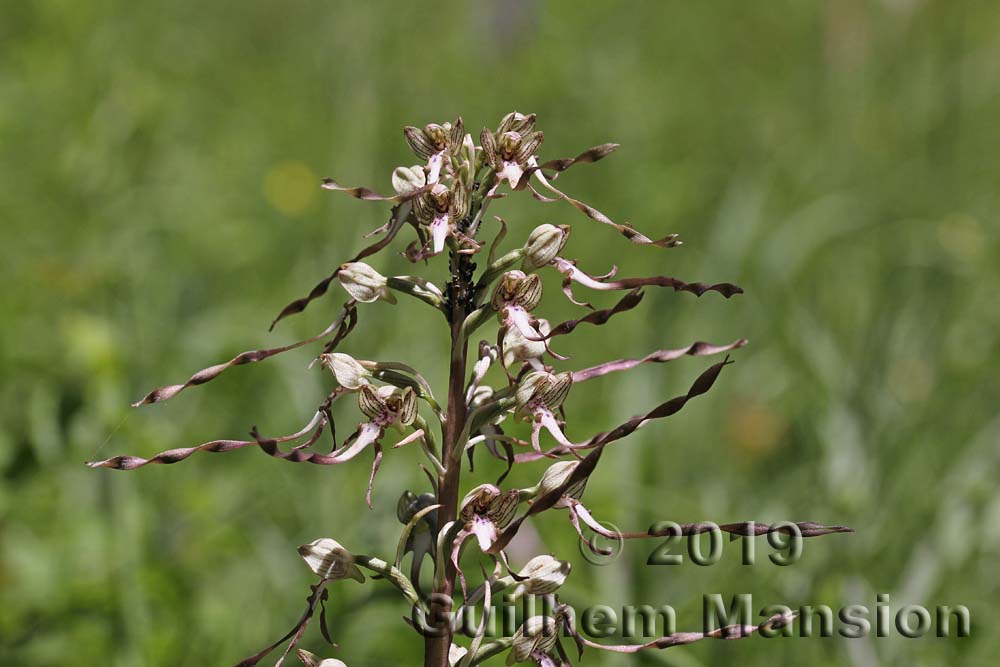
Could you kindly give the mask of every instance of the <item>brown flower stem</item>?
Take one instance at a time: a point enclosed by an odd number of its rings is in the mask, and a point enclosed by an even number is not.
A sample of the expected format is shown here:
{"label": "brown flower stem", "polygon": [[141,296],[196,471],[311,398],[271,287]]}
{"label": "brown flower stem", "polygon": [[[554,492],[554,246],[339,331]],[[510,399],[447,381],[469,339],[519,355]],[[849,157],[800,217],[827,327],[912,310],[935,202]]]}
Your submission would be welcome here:
{"label": "brown flower stem", "polygon": [[[461,465],[461,458],[452,454],[464,446],[462,440],[466,417],[465,390],[468,350],[467,339],[462,329],[467,313],[467,306],[472,288],[472,266],[468,256],[452,255],[452,274],[448,292],[449,319],[451,330],[451,347],[446,420],[443,427],[442,461],[446,469],[438,479],[439,527],[457,518]],[[424,667],[448,667],[448,659],[451,642],[451,626],[448,620],[456,574],[450,559],[443,559],[445,570],[444,577],[436,577],[428,619],[431,631],[425,636]]]}

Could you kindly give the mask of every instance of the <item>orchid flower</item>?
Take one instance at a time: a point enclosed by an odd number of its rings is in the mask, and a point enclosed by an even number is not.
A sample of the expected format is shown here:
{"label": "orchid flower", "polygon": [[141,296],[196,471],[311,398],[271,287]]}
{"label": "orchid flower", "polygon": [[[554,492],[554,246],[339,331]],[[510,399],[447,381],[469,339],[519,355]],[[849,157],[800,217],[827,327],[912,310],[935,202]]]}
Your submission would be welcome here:
{"label": "orchid flower", "polygon": [[[506,369],[510,362],[521,360],[527,361],[541,357],[540,349],[558,359],[566,359],[551,350],[546,341],[548,330],[548,322],[536,319],[531,313],[539,304],[542,294],[542,285],[540,277],[536,274],[528,275],[519,270],[511,270],[501,276],[491,298],[491,305],[501,323],[500,338],[501,359]],[[507,343],[515,348],[507,354]],[[540,348],[530,343],[541,342]],[[538,364],[531,362],[536,369]],[[511,333],[514,329],[518,333]]]}
{"label": "orchid flower", "polygon": [[319,356],[322,365],[330,370],[339,384],[346,389],[352,391],[359,391],[363,386],[371,384],[372,372],[348,354],[341,353],[325,353]]}
{"label": "orchid flower", "polygon": [[[568,621],[568,613],[565,606],[559,605],[551,616],[534,616],[525,620],[522,625],[515,633],[512,639],[512,646],[506,661],[507,666],[530,660],[540,667],[561,667],[569,663],[563,658],[564,652],[559,644],[559,633]],[[560,658],[552,655],[553,649],[560,653]]]}
{"label": "orchid flower", "polygon": [[[459,576],[463,592],[463,597],[467,598],[466,583],[465,577],[459,565],[460,556],[465,543],[471,537],[475,537],[481,552],[487,553],[498,538],[499,531],[506,527],[513,518],[520,500],[520,493],[515,489],[505,492],[493,484],[483,484],[472,489],[461,502],[456,524],[459,528],[452,545],[451,561]],[[501,551],[500,558],[505,561],[505,555]]]}
{"label": "orchid flower", "polygon": [[465,497],[460,506],[459,518],[464,524],[460,537],[455,539],[457,544],[463,541],[462,532],[469,536],[475,535],[481,551],[487,552],[497,538],[498,530],[504,528],[510,523],[520,499],[517,490],[501,491],[497,486],[490,484],[483,484],[471,490]]}
{"label": "orchid flower", "polygon": [[535,115],[513,112],[504,117],[495,133],[486,128],[482,130],[480,138],[486,163],[496,173],[493,188],[507,181],[513,189],[520,180],[525,168],[544,138],[543,133],[534,129]]}
{"label": "orchid flower", "polygon": [[[372,507],[371,496],[375,477],[380,466],[382,454],[379,442],[388,427],[402,432],[413,423],[417,415],[416,404],[416,395],[412,388],[401,389],[393,386],[384,386],[376,388],[372,385],[366,384],[359,389],[359,408],[369,418],[368,422],[360,424],[357,431],[348,439],[344,446],[330,455],[327,462],[332,465],[349,461],[370,445],[375,448],[375,456],[369,479],[366,497],[367,506]],[[397,443],[394,447],[400,447],[424,436],[424,431],[419,430]]]}
{"label": "orchid flower", "polygon": [[[570,487],[564,490],[559,500],[552,506],[556,509],[565,508],[569,510],[570,520],[575,530],[581,538],[581,543],[596,553],[602,554],[606,553],[600,548],[595,546],[584,537],[580,524],[581,520],[589,527],[599,534],[610,539],[620,539],[619,535],[603,527],[593,516],[580,500],[586,487],[587,477],[575,483]],[[579,464],[579,461],[560,461],[547,468],[534,490],[539,497],[562,487]]]}
{"label": "orchid flower", "polygon": [[458,117],[454,123],[445,123],[441,125],[432,123],[420,128],[409,126],[404,127],[404,136],[410,147],[417,156],[427,161],[426,170],[426,183],[431,184],[438,182],[447,157],[458,153],[461,148],[465,133],[462,118]]}
{"label": "orchid flower", "polygon": [[466,186],[460,179],[455,179],[450,189],[441,183],[437,183],[425,194],[415,199],[414,209],[417,220],[428,229],[430,237],[430,250],[421,254],[422,258],[435,256],[444,250],[446,240],[453,237],[465,241],[465,248],[478,249],[478,244],[468,242],[468,238],[458,232],[458,223],[464,219],[469,212],[470,196]]}
{"label": "orchid flower", "polygon": [[340,462],[347,461],[354,457],[369,445],[377,442],[384,435],[386,428],[392,428],[402,432],[405,427],[412,424],[416,416],[416,396],[411,388],[401,389],[391,386],[384,386],[376,388],[371,385],[362,385],[359,391],[359,408],[370,420],[360,425],[352,443],[334,453],[334,457]]}
{"label": "orchid flower", "polygon": [[537,318],[531,328],[537,333],[535,338],[527,338],[522,331],[520,327],[514,326],[507,329],[502,340],[501,348],[503,349],[503,366],[508,369],[518,362],[528,363],[534,370],[545,370],[540,360],[549,349],[545,339],[552,329],[547,319]]}
{"label": "orchid flower", "polygon": [[515,415],[532,422],[531,442],[535,452],[542,453],[539,436],[543,428],[549,432],[560,445],[572,451],[580,446],[569,441],[554,414],[562,405],[572,385],[572,376],[568,373],[552,374],[546,371],[533,371],[525,375],[518,385],[515,395],[517,409]]}
{"label": "orchid flower", "polygon": [[535,228],[530,234],[522,250],[523,256],[522,270],[529,272],[551,264],[562,250],[568,239],[571,228],[567,225],[554,225],[545,223]]}

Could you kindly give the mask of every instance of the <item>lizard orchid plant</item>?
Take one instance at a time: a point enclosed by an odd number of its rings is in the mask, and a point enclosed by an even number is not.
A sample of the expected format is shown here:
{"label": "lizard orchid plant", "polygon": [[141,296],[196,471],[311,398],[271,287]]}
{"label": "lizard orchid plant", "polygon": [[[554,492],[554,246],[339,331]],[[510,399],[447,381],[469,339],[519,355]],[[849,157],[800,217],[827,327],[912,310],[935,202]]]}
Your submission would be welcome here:
{"label": "lizard orchid plant", "polygon": [[[611,534],[582,503],[585,487],[608,447],[649,422],[671,416],[692,399],[707,392],[730,361],[728,357],[698,375],[687,391],[613,428],[575,441],[569,436],[563,406],[575,385],[645,364],[670,362],[683,356],[721,355],[747,344],[743,338],[721,346],[701,342],[575,370],[557,370],[550,362],[566,360],[551,349],[551,342],[583,325],[601,325],[640,304],[643,288],[663,287],[700,296],[712,291],[728,299],[743,290],[731,283],[703,284],[665,276],[626,278],[588,273],[566,255],[570,226],[543,224],[531,230],[522,246],[500,253],[508,225],[498,217],[499,229],[488,244],[483,239],[487,211],[495,200],[523,190],[542,203],[564,202],[634,244],[666,248],[681,245],[675,234],[654,240],[556,188],[555,179],[574,165],[600,161],[619,146],[603,143],[572,158],[539,161],[543,133],[535,129],[535,114],[507,113],[496,129],[483,128],[477,145],[461,121],[404,128],[404,139],[422,163],[394,170],[392,196],[324,179],[322,187],[361,199],[393,204],[386,224],[370,234],[379,238],[280,312],[275,322],[302,311],[338,282],[349,298],[329,326],[311,338],[271,349],[252,350],[193,374],[186,382],[153,390],[134,405],[165,401],[238,365],[254,363],[312,343],[322,343],[317,368],[329,370],[332,389],[300,431],[279,437],[264,437],[254,428],[248,440],[216,440],[193,447],[168,450],[149,458],[119,456],[87,465],[124,470],[182,461],[198,451],[225,452],[252,446],[277,459],[328,466],[346,464],[371,452],[366,503],[372,505],[372,490],[387,440],[395,439],[392,449],[418,442],[428,465],[420,464],[430,483],[427,493],[402,492],[396,510],[403,528],[394,558],[354,554],[332,538],[321,538],[298,549],[316,576],[304,613],[287,634],[238,664],[251,667],[284,644],[279,666],[296,647],[318,609],[323,637],[332,644],[323,615],[330,588],[345,578],[365,582],[363,569],[394,586],[412,608],[412,628],[423,636],[425,667],[468,667],[504,653],[511,662],[531,661],[544,666],[570,663],[559,636],[572,637],[581,653],[585,647],[621,652],[660,649],[712,637],[727,638],[786,625],[791,617],[775,616],[758,626],[730,626],[713,631],[675,633],[644,644],[606,645],[581,637],[566,606],[557,601],[550,614],[527,618],[512,636],[485,641],[486,615],[496,594],[506,589],[516,595],[555,595],[571,571],[569,563],[543,553],[515,570],[504,551],[527,519],[549,510],[567,509],[573,528],[624,538],[653,537],[657,532]],[[403,362],[361,360],[334,350],[356,327],[362,306],[378,301],[394,303],[401,294],[441,313],[451,342],[449,381],[441,402],[417,368]],[[415,234],[403,254],[415,263],[446,265],[448,273],[433,280],[417,276],[384,276],[363,260],[389,247],[406,226]],[[579,318],[553,324],[537,315],[546,274],[559,273],[566,297],[586,310]],[[324,452],[319,444],[324,431],[334,432],[332,405],[353,397],[361,415],[353,434]],[[477,449],[506,463],[506,472],[496,481],[462,486],[463,459],[471,464]],[[502,487],[513,465],[546,464],[537,486],[524,489]],[[492,563],[471,592],[461,562],[470,546]],[[462,636],[451,622],[456,601],[460,610],[482,604],[482,623]],[[597,309],[579,298],[573,289],[623,292],[612,308]],[[530,423],[530,439],[514,437],[503,430],[508,417]],[[298,649],[303,664],[333,667],[344,663]],[[847,529],[804,522],[798,526],[805,537]],[[754,535],[767,528],[749,522],[722,527],[735,534]],[[496,335],[473,346],[472,341],[493,323]],[[682,527],[685,534],[702,532],[698,523]],[[401,563],[412,553],[407,573]]]}

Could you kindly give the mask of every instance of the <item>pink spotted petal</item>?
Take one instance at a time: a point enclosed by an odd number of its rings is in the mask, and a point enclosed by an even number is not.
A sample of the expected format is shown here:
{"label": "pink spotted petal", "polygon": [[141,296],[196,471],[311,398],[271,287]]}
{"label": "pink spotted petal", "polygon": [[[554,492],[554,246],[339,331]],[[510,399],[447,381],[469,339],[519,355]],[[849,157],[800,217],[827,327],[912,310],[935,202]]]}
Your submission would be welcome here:
{"label": "pink spotted petal", "polygon": [[488,519],[477,515],[473,518],[470,528],[473,533],[476,537],[481,550],[486,553],[497,538],[497,530],[495,524]]}
{"label": "pink spotted petal", "polygon": [[436,255],[440,253],[444,250],[446,240],[451,231],[451,225],[449,215],[443,215],[435,218],[429,226],[432,241],[431,246],[431,255]]}
{"label": "pink spotted petal", "polygon": [[523,168],[515,162],[504,162],[501,170],[498,175],[498,180],[501,181],[506,180],[510,183],[511,187],[515,187],[523,174]]}
{"label": "pink spotted petal", "polygon": [[444,152],[439,152],[430,157],[427,164],[428,169],[427,182],[429,184],[437,183],[440,177],[440,173],[443,165]]}

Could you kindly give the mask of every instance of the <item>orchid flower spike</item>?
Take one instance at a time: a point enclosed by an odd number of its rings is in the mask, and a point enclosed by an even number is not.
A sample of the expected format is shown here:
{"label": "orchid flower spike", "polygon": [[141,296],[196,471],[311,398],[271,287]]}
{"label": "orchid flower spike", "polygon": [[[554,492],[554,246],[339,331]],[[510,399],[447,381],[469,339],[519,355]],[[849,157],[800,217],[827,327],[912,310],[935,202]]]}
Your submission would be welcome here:
{"label": "orchid flower spike", "polygon": [[[376,238],[280,311],[274,322],[301,312],[339,284],[351,296],[326,328],[308,338],[276,347],[246,351],[146,394],[136,405],[154,404],[211,381],[226,371],[313,344],[323,345],[313,356],[337,381],[304,427],[288,435],[264,438],[254,426],[249,440],[214,440],[191,447],[169,449],[151,457],[117,456],[87,465],[125,470],[179,462],[198,452],[227,452],[254,447],[277,460],[335,466],[371,449],[373,456],[365,499],[369,506],[388,431],[399,431],[394,448],[418,441],[430,466],[420,465],[430,484],[430,493],[401,492],[395,509],[402,527],[393,559],[352,553],[332,538],[320,538],[297,549],[315,575],[304,611],[290,633],[238,664],[254,666],[279,646],[286,645],[278,666],[297,648],[311,619],[318,614],[323,637],[332,644],[327,623],[329,595],[339,579],[365,580],[360,568],[370,571],[378,586],[393,585],[411,607],[410,624],[424,636],[426,665],[472,667],[506,651],[507,663],[530,661],[542,667],[569,667],[559,635],[572,634],[580,651],[585,646],[625,653],[689,643],[728,632],[675,633],[643,644],[601,645],[578,635],[570,607],[560,604],[540,617],[528,613],[514,637],[485,639],[494,592],[554,597],[570,576],[570,563],[548,554],[534,556],[518,571],[511,568],[505,550],[525,524],[549,509],[565,509],[578,535],[584,525],[603,536],[623,540],[658,536],[660,531],[616,534],[596,520],[580,499],[608,444],[621,440],[652,420],[667,418],[710,389],[729,358],[702,372],[685,393],[577,444],[566,438],[563,405],[573,384],[648,364],[729,351],[745,344],[743,338],[727,346],[696,342],[684,348],[656,351],[640,358],[621,358],[571,372],[556,373],[542,359],[556,357],[548,341],[583,327],[600,326],[639,305],[644,287],[663,287],[698,295],[713,291],[727,298],[742,291],[731,283],[689,283],[668,276],[624,277],[591,275],[563,256],[570,230],[566,225],[537,224],[526,240],[504,247],[508,226],[502,218],[491,242],[484,240],[487,211],[495,199],[527,190],[537,202],[566,202],[591,220],[612,228],[631,243],[668,248],[679,244],[674,234],[655,241],[565,193],[552,182],[574,164],[595,163],[614,151],[618,144],[604,143],[570,157],[542,160],[537,154],[544,138],[531,114],[511,112],[493,129],[482,129],[479,147],[461,121],[404,128],[404,138],[416,155],[391,172],[393,195],[324,178],[321,187],[362,200],[391,205],[383,224],[367,236]],[[447,400],[436,400],[430,384],[407,360],[379,361],[359,359],[336,350],[358,325],[359,303],[395,302],[400,295],[421,302],[448,323],[441,333],[450,340]],[[563,292],[577,304],[573,288],[625,292],[615,304],[563,322],[541,319],[542,269],[561,273]],[[438,255],[445,275],[383,275],[369,264],[378,253],[396,246],[403,228],[415,230],[415,239],[404,242],[403,256],[414,261]],[[334,432],[333,402],[355,394],[362,415],[355,431],[328,453],[316,446],[325,432]],[[459,502],[459,490],[472,485],[462,471],[467,457],[471,474],[478,444],[508,466],[495,483],[476,486]],[[566,458],[547,467],[535,487],[503,490],[499,486],[516,465],[544,458]],[[470,599],[460,563],[464,548],[475,539],[483,581]],[[458,612],[484,610],[467,646],[449,620],[468,618],[461,614],[451,615],[459,582],[464,598]],[[474,332],[492,323],[494,313],[500,328],[481,343],[470,373],[470,346]],[[341,661],[300,650],[296,653],[306,667],[346,667]],[[531,442],[503,431],[507,419],[531,422]],[[803,523],[803,537],[847,529]],[[508,383],[493,383],[488,376],[493,365],[501,365]],[[777,626],[790,620],[779,614],[752,629]],[[556,442],[544,451],[539,438],[546,430]],[[442,435],[440,444],[426,418],[436,418]],[[722,526],[734,535],[751,522]],[[418,399],[425,402],[430,414],[418,414]],[[492,573],[482,566],[483,554],[492,563]],[[409,576],[400,568],[410,553]],[[481,267],[470,256],[484,251]],[[590,539],[583,544],[602,554]],[[429,559],[431,576],[421,568]]]}

